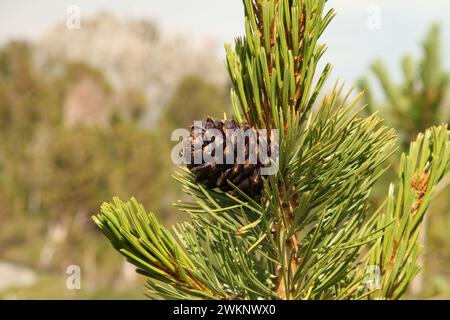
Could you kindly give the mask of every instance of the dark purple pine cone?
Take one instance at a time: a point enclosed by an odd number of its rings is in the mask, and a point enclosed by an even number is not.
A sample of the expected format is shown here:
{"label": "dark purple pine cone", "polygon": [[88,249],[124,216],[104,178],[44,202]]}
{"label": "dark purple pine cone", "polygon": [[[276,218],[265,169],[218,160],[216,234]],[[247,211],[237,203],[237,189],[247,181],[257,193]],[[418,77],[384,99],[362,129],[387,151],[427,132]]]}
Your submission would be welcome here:
{"label": "dark purple pine cone", "polygon": [[[245,124],[239,124],[233,120],[219,120],[209,118],[201,123],[201,128],[198,124],[195,126],[191,126],[191,161],[187,166],[196,176],[196,182],[201,184],[209,188],[218,188],[223,191],[228,192],[234,189],[228,184],[228,180],[249,196],[260,196],[263,188],[263,178],[261,174],[261,168],[265,165],[259,160],[260,144],[263,140],[258,137],[257,131],[251,129],[249,125]],[[221,134],[221,138],[214,137],[208,138],[204,137],[205,132],[210,129],[216,129]],[[205,152],[209,152],[212,158],[207,161],[202,156]],[[231,134],[235,130],[241,133],[247,133],[247,135]],[[268,156],[270,154],[270,145],[265,149]],[[223,151],[223,154],[216,154],[216,148]],[[199,161],[194,162],[196,154]],[[232,157],[228,154],[234,150]],[[248,136],[252,131],[252,135]],[[249,152],[253,149],[253,153]]]}

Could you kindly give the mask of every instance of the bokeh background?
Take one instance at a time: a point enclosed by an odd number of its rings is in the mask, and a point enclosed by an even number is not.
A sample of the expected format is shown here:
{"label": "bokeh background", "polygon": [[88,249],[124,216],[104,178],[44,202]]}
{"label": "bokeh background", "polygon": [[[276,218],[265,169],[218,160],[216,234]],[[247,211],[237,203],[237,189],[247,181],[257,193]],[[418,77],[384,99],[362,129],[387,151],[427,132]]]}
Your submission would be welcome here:
{"label": "bokeh background", "polygon": [[[171,208],[171,203],[182,195],[170,175],[174,169],[170,159],[170,133],[208,115],[221,117],[224,112],[231,112],[228,97],[230,87],[225,66],[223,44],[243,34],[243,8],[240,0],[134,0],[130,1],[112,0],[18,0],[0,2],[0,299],[101,299],[110,298],[143,299],[143,282],[97,231],[90,219],[102,203],[117,195],[125,199],[134,196],[168,225],[184,217]],[[330,47],[324,58],[335,66],[329,87],[338,79],[345,82],[347,87],[366,91],[367,112],[380,111],[388,124],[396,128],[399,138],[399,152],[406,150],[411,139],[425,127],[450,121],[450,42],[450,1],[329,0],[329,4],[339,13],[322,38]],[[422,259],[423,273],[413,282],[408,298],[450,299],[450,178],[446,177],[439,187],[422,235],[425,249]],[[392,168],[382,179],[373,192],[374,207],[381,203],[387,191],[387,184],[394,179],[398,163],[392,162]],[[67,287],[68,271],[73,264],[81,269],[81,289]]]}

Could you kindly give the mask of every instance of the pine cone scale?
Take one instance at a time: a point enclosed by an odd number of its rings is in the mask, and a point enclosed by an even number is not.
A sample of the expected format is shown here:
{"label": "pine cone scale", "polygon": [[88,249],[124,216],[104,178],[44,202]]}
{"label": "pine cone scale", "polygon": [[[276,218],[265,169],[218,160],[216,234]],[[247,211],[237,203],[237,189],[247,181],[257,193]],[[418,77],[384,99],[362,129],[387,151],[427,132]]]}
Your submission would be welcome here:
{"label": "pine cone scale", "polygon": [[[209,118],[201,123],[201,127],[197,124],[191,127],[191,162],[186,165],[196,177],[196,182],[208,187],[209,188],[217,188],[225,192],[233,190],[228,181],[236,186],[247,195],[254,196],[260,195],[263,187],[261,172],[263,165],[258,158],[258,140],[253,135],[245,136],[244,142],[239,144],[237,134],[230,134],[230,130],[240,130],[241,134],[253,129],[246,124],[239,124],[233,120],[218,120]],[[203,140],[208,129],[214,129],[222,134],[222,139],[217,139],[213,136],[210,142]],[[206,154],[210,155],[213,160],[207,163],[202,156]],[[249,158],[251,154],[256,155],[255,163],[252,163]],[[194,162],[196,158],[200,160],[200,156],[202,161],[199,165]],[[222,157],[216,154],[216,150],[222,150]],[[238,158],[238,155],[242,155],[244,159]],[[233,163],[226,163],[231,159]],[[201,132],[201,137],[197,136]],[[233,153],[231,157],[229,153]]]}

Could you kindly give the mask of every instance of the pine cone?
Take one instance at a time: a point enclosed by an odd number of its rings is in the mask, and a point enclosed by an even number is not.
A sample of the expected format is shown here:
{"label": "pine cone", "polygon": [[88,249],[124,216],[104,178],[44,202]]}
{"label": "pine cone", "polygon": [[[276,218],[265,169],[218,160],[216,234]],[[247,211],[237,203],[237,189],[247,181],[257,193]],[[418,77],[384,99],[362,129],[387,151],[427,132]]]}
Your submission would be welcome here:
{"label": "pine cone", "polygon": [[[261,168],[265,165],[260,162],[259,155],[260,149],[259,144],[261,139],[256,135],[256,131],[253,130],[254,135],[246,136],[242,140],[240,157],[238,162],[238,137],[230,135],[229,130],[240,130],[244,133],[248,130],[252,130],[248,124],[239,124],[233,120],[216,120],[208,117],[207,120],[202,122],[201,128],[197,126],[191,126],[191,139],[190,143],[191,151],[191,161],[187,166],[196,176],[196,182],[201,184],[209,188],[218,188],[223,191],[228,192],[234,190],[228,183],[228,180],[249,196],[260,196],[263,188],[263,178],[261,174]],[[216,129],[222,134],[222,139],[217,139],[213,136],[210,142],[198,137],[203,137],[208,129]],[[212,160],[206,162],[202,157],[201,163],[194,164],[194,160],[196,155],[200,156],[206,152],[210,152]],[[227,159],[227,154],[233,151],[234,150],[231,163]],[[223,155],[215,154],[216,147],[223,151]],[[267,146],[267,152],[270,156],[270,140]],[[227,131],[230,137],[232,138],[227,140]],[[250,153],[250,148],[254,148],[254,152]],[[232,146],[228,146],[231,142]],[[253,153],[253,157],[249,156]]]}

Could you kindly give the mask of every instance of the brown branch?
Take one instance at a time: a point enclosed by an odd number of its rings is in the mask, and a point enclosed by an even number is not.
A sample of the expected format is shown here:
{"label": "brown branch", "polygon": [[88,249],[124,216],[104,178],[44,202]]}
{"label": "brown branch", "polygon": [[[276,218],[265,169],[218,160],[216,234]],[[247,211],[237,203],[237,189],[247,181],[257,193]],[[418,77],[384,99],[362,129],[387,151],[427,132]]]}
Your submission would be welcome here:
{"label": "brown branch", "polygon": [[[275,236],[280,248],[284,246],[285,250],[284,255],[279,257],[279,264],[276,271],[275,291],[276,291],[279,298],[283,300],[288,300],[292,299],[296,290],[296,286],[291,284],[290,281],[295,275],[297,271],[299,262],[298,251],[299,246],[297,237],[295,233],[285,240],[286,235],[291,229],[293,219],[294,209],[297,205],[297,197],[295,196],[288,201],[283,203],[282,208],[278,211],[279,219],[279,226],[276,231]],[[287,283],[288,288],[285,287]]]}

